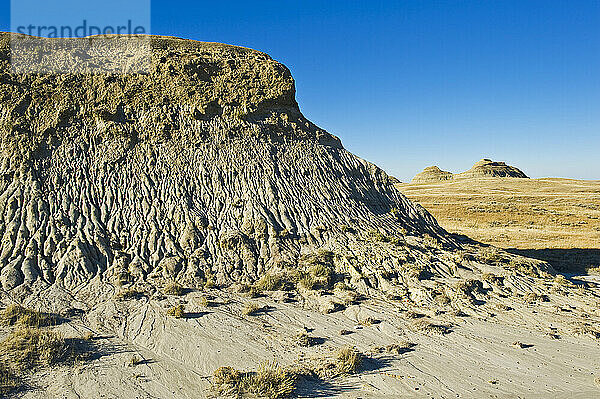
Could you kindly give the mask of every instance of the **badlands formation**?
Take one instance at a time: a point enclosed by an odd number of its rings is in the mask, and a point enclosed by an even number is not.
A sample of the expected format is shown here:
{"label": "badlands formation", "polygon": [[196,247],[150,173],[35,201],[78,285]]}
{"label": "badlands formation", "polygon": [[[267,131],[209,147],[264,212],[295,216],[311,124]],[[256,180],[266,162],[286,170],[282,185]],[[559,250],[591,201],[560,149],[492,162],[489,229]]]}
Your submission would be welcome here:
{"label": "badlands formation", "polygon": [[[408,200],[384,171],[346,151],[338,139],[305,119],[296,102],[294,81],[288,69],[262,52],[233,46],[153,36],[150,74],[11,74],[9,33],[0,37],[0,355],[0,396],[26,398],[85,398],[320,397],[363,398],[594,397],[600,393],[599,290],[596,284],[564,278],[545,262],[516,255],[445,232],[428,212]],[[131,52],[132,62],[144,55]],[[66,52],[63,57],[82,57]]]}
{"label": "badlands formation", "polygon": [[424,171],[418,174],[412,179],[411,184],[429,183],[452,180],[480,178],[485,177],[501,177],[524,178],[529,178],[522,171],[515,167],[507,165],[505,162],[498,162],[487,159],[482,159],[474,164],[472,168],[467,171],[461,173],[455,174],[440,169],[436,166],[426,167]]}

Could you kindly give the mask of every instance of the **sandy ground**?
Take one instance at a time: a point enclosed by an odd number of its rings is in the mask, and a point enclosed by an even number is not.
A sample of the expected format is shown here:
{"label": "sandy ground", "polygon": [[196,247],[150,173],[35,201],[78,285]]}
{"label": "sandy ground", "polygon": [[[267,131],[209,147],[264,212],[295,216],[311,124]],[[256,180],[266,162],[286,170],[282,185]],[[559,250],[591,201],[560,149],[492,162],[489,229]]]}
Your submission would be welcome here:
{"label": "sandy ground", "polygon": [[[61,367],[36,374],[30,382],[30,389],[19,396],[25,398],[210,398],[210,377],[216,368],[227,365],[244,370],[254,370],[262,361],[276,361],[282,365],[301,364],[328,356],[344,345],[354,345],[368,356],[359,375],[327,381],[303,380],[297,391],[298,397],[377,398],[599,398],[600,389],[593,380],[600,375],[600,339],[575,333],[581,321],[596,326],[600,323],[600,288],[593,283],[577,295],[561,290],[553,290],[551,283],[546,283],[549,302],[527,303],[524,299],[507,303],[502,290],[493,290],[477,299],[475,303],[465,302],[459,305],[465,316],[454,316],[450,307],[415,308],[402,301],[369,300],[336,313],[325,314],[303,307],[301,303],[279,303],[267,297],[250,300],[223,291],[211,290],[216,306],[204,309],[198,305],[199,292],[191,292],[182,298],[144,299],[122,302],[108,302],[99,306],[82,319],[76,319],[60,327],[66,336],[79,336],[92,329],[99,352],[98,358],[72,368]],[[450,333],[439,336],[414,327],[416,313],[423,314],[419,319],[450,327]],[[309,348],[297,347],[293,337],[302,330],[319,339],[319,344]],[[166,316],[165,309],[177,302],[185,303],[188,318],[176,319]],[[375,348],[408,341],[416,345],[399,354],[381,352]],[[256,316],[241,316],[242,306],[252,300],[266,309]],[[364,327],[358,322],[369,316],[381,322]],[[130,367],[128,363],[134,353],[145,361]],[[513,290],[528,282],[514,280]],[[340,335],[341,328],[351,331],[349,335]],[[513,346],[516,341],[523,343],[523,347]]]}

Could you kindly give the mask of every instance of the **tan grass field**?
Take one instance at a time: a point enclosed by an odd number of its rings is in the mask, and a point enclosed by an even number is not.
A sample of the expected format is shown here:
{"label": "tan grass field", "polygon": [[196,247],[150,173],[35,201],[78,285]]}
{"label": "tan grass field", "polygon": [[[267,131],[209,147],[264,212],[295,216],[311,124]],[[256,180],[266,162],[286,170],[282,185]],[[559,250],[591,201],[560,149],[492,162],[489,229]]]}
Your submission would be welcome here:
{"label": "tan grass field", "polygon": [[410,199],[426,208],[448,232],[466,235],[475,240],[503,248],[513,248],[521,254],[550,261],[557,269],[578,271],[600,266],[600,181],[586,181],[552,178],[532,179],[494,178],[460,179],[451,181],[419,184],[398,184],[398,188]]}

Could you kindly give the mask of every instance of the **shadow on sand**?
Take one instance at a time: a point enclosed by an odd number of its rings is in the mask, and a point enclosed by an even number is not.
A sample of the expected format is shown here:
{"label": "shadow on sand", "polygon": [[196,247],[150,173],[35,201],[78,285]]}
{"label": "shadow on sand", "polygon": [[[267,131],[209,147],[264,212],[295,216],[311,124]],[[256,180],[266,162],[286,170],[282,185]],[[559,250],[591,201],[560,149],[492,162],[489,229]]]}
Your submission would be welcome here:
{"label": "shadow on sand", "polygon": [[[362,384],[350,381],[346,381],[342,378],[336,378],[328,380],[314,376],[315,377],[305,377],[300,380],[296,393],[299,397],[328,398],[343,393],[347,393],[353,390],[360,389]],[[393,361],[398,359],[398,356],[390,356],[387,355],[370,358],[365,358],[360,369],[360,373],[375,373],[380,371],[385,368],[390,367]],[[407,348],[405,353],[413,350]]]}
{"label": "shadow on sand", "polygon": [[550,263],[556,271],[563,273],[586,273],[586,268],[600,267],[600,249],[506,249],[510,253],[540,260]]}

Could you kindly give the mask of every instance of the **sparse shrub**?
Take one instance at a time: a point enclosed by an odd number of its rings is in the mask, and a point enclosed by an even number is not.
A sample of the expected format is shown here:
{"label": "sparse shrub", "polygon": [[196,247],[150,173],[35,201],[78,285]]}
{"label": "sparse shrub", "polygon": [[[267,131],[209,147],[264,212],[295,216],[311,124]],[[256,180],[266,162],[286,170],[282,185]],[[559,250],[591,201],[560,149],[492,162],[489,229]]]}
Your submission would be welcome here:
{"label": "sparse shrub", "polygon": [[417,312],[409,310],[410,311],[405,312],[404,315],[406,318],[411,319],[416,319],[424,317],[424,314]]}
{"label": "sparse shrub", "polygon": [[391,237],[389,242],[394,245],[397,246],[402,246],[406,244],[406,241],[401,237]]}
{"label": "sparse shrub", "polygon": [[[592,266],[587,268],[586,267],[586,271],[589,275],[590,274],[600,275],[600,266]],[[600,384],[598,384],[599,385],[600,387]]]}
{"label": "sparse shrub", "polygon": [[289,291],[294,289],[297,283],[300,278],[300,274],[298,272],[291,270],[283,270],[281,271],[271,271],[262,276],[254,285],[259,292],[266,291],[271,291],[280,290]]}
{"label": "sparse shrub", "polygon": [[316,254],[306,255],[300,258],[300,264],[305,266],[307,268],[307,272],[300,273],[296,277],[298,287],[310,290],[317,289],[325,289],[330,287],[334,279],[334,266],[333,262],[334,254],[331,252],[322,250]]}
{"label": "sparse shrub", "polygon": [[359,294],[352,290],[352,288],[343,282],[337,282],[334,287],[334,294],[337,298],[341,299],[344,305],[347,306],[357,302]]}
{"label": "sparse shrub", "polygon": [[174,306],[167,310],[167,315],[171,316],[178,319],[183,318],[185,314],[184,310],[184,306],[180,304],[181,305],[178,305]]}
{"label": "sparse shrub", "polygon": [[420,280],[425,280],[431,277],[431,274],[427,266],[423,264],[413,263],[405,263],[403,266],[404,272],[407,277]]}
{"label": "sparse shrub", "polygon": [[502,286],[503,284],[504,278],[500,276],[498,276],[492,273],[483,273],[481,277],[483,281],[485,281],[491,284],[494,284],[498,286]]}
{"label": "sparse shrub", "polygon": [[339,225],[340,229],[343,233],[356,234],[356,230],[353,228],[347,225]]}
{"label": "sparse shrub", "polygon": [[554,281],[553,279],[554,284],[561,286],[571,286],[572,284],[564,275],[560,274],[559,274],[555,276]]}
{"label": "sparse shrub", "polygon": [[575,324],[572,328],[572,332],[576,335],[581,335],[590,337],[597,340],[600,340],[600,328],[591,325],[586,323],[579,322]]}
{"label": "sparse shrub", "polygon": [[441,305],[447,305],[451,303],[451,299],[444,293],[440,293],[434,297],[435,302],[436,302]]}
{"label": "sparse shrub", "polygon": [[481,294],[485,293],[482,282],[480,280],[472,279],[465,279],[467,280],[462,280],[456,283],[454,287],[458,294],[463,297],[468,298],[472,297],[474,293],[481,293]]}
{"label": "sparse shrub", "polygon": [[248,316],[253,316],[257,314],[261,309],[262,311],[262,307],[255,303],[250,303],[245,306],[242,311],[242,314]]}
{"label": "sparse shrub", "polygon": [[3,324],[11,326],[17,325],[33,327],[44,327],[58,324],[60,320],[58,316],[51,314],[37,311],[14,304],[9,306],[0,313],[0,319]]}
{"label": "sparse shrub", "polygon": [[402,354],[408,351],[413,347],[417,345],[410,342],[402,342],[397,344],[391,344],[381,347],[377,347],[373,348],[374,351],[380,353],[398,354]]}
{"label": "sparse shrub", "polygon": [[255,285],[260,291],[272,291],[280,289],[283,284],[282,280],[279,276],[272,273],[267,273],[258,280]]}
{"label": "sparse shrub", "polygon": [[357,372],[363,360],[363,356],[356,348],[348,346],[343,348],[339,350],[336,357],[336,361],[337,371],[342,374],[352,374]]}
{"label": "sparse shrub", "polygon": [[344,329],[342,329],[339,331],[339,335],[343,336],[352,334],[352,331]]}
{"label": "sparse shrub", "polygon": [[318,283],[314,278],[312,275],[308,274],[302,276],[298,283],[298,288],[303,288],[308,290],[312,290],[318,287]]}
{"label": "sparse shrub", "polygon": [[176,282],[169,282],[165,287],[163,291],[165,295],[171,295],[180,296],[184,295],[185,291],[184,287]]}

